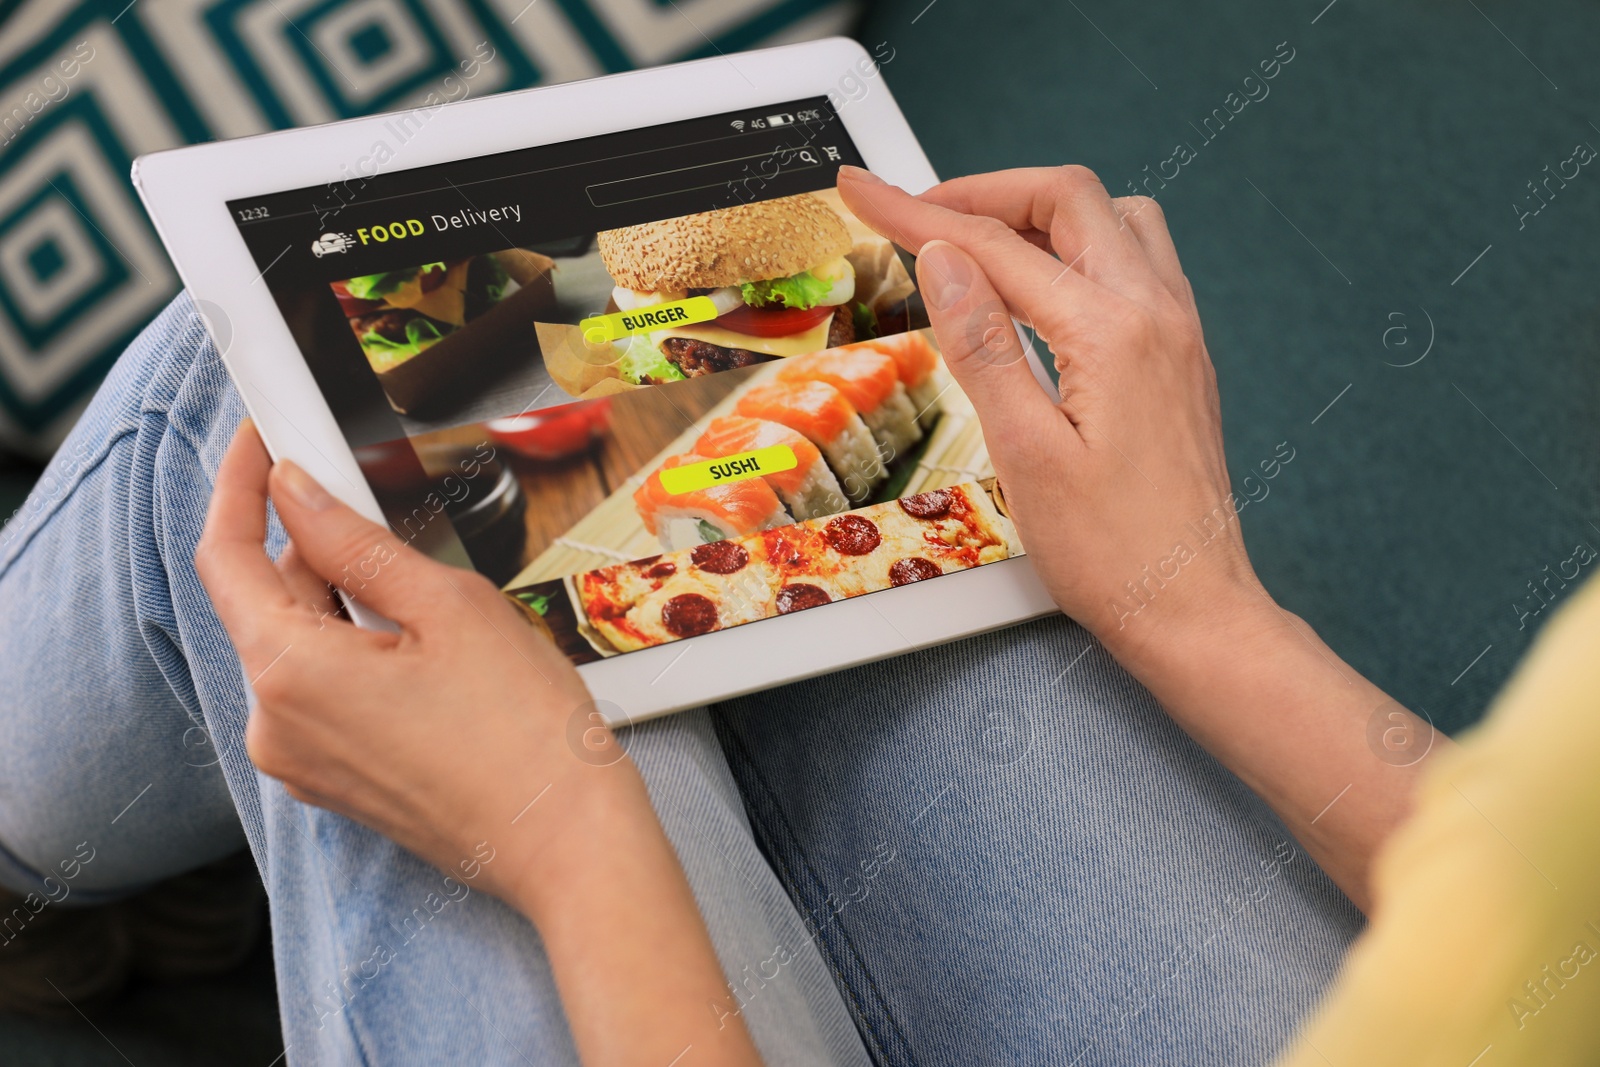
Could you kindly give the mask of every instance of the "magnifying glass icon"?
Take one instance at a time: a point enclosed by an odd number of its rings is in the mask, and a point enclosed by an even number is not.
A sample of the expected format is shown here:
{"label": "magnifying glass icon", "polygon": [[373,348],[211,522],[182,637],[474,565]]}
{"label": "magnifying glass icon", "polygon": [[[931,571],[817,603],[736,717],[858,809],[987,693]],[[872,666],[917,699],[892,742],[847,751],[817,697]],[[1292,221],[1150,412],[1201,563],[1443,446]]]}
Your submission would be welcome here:
{"label": "magnifying glass icon", "polygon": [[802,149],[797,154],[800,160],[816,165],[820,163],[817,157],[808,149]]}

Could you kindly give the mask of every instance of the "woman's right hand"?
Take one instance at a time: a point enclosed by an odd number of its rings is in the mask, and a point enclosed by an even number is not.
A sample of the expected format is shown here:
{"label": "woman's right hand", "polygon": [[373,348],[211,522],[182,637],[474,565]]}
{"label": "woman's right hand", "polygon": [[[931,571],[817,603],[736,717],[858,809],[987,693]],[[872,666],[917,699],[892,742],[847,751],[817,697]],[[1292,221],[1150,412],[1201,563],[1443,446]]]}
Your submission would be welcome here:
{"label": "woman's right hand", "polygon": [[[338,500],[293,463],[272,464],[252,425],[244,425],[223,461],[195,563],[257,698],[246,729],[246,749],[260,770],[282,780],[292,796],[364,822],[470,886],[494,893],[535,922],[584,1064],[666,1064],[692,1043],[697,1065],[724,1067],[760,1062],[738,1012],[720,1018],[705,1005],[723,1003],[729,989],[686,878],[652,806],[642,777],[618,744],[591,715],[596,706],[572,662],[488,580],[430,559]],[[333,582],[394,622],[394,631],[360,629],[334,615]],[[274,564],[263,551],[269,490],[292,544]]]}
{"label": "woman's right hand", "polygon": [[[1111,198],[1094,174],[1081,167],[1004,171],[946,181],[916,198],[856,168],[841,169],[839,188],[849,208],[880,233],[918,255],[918,281],[946,363],[978,413],[994,467],[1028,555],[1056,603],[1095,635],[1159,700],[1177,722],[1263,797],[1356,903],[1365,903],[1367,870],[1376,847],[1405,815],[1422,755],[1449,743],[1338,659],[1303,622],[1278,607],[1257,578],[1246,553],[1224,456],[1216,381],[1193,296],[1158,206],[1146,197]],[[1010,320],[1028,321],[1049,347],[1060,375],[1060,397],[1050,397],[1035,379]],[[1374,742],[1373,723],[1382,739],[1404,734],[1415,743],[1401,752]]]}
{"label": "woman's right hand", "polygon": [[[1057,604],[1114,649],[1134,655],[1158,633],[1169,636],[1220,611],[1259,610],[1269,604],[1246,556],[1225,464],[1216,383],[1194,299],[1158,206],[1146,197],[1111,198],[1091,171],[1070,167],[1008,171],[955,179],[915,198],[852,167],[842,171],[840,189],[851,209],[870,225],[918,254],[919,284],[946,363],[977,409],[994,466],[1026,549]],[[1031,372],[1010,319],[1027,321],[1050,347],[1060,374],[1060,399],[1048,397]]]}
{"label": "woman's right hand", "polygon": [[[231,636],[257,701],[246,730],[247,752],[260,769],[284,782],[291,797],[328,808],[373,827],[449,873],[475,877],[474,885],[521,907],[561,881],[552,876],[584,842],[612,830],[599,817],[610,812],[653,830],[657,825],[638,774],[618,750],[595,761],[568,737],[570,723],[592,705],[586,687],[570,662],[486,578],[434,561],[335,498],[294,463],[273,464],[252,425],[246,423],[223,460],[196,560],[197,570]],[[395,632],[361,629],[340,617],[329,583],[336,583],[396,623]],[[275,565],[263,551],[268,490],[292,542]]]}

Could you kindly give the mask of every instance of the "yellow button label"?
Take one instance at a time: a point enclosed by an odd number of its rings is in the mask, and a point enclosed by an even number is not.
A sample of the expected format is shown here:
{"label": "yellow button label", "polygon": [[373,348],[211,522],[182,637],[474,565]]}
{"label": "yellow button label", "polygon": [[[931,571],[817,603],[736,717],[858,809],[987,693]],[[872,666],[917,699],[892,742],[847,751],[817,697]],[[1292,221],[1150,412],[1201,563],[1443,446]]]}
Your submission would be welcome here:
{"label": "yellow button label", "polygon": [[663,469],[660,473],[661,484],[668,493],[675,495],[700,490],[716,485],[789,470],[797,466],[797,458],[789,446],[780,444],[730,456]]}
{"label": "yellow button label", "polygon": [[651,305],[632,310],[587,318],[580,321],[579,327],[586,341],[596,345],[602,345],[636,334],[712,321],[720,314],[714,302],[708,296],[694,296],[686,299]]}

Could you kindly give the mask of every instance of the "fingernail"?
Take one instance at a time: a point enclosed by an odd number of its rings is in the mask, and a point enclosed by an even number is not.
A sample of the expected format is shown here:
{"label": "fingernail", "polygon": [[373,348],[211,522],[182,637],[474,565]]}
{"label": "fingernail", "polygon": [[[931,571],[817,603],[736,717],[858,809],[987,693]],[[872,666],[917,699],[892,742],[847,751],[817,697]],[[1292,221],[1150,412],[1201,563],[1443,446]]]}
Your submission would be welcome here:
{"label": "fingernail", "polygon": [[971,270],[965,254],[947,242],[933,241],[924,245],[917,259],[917,272],[925,302],[935,310],[942,310],[955,304],[969,291],[972,279]]}
{"label": "fingernail", "polygon": [[839,167],[838,174],[840,178],[871,185],[881,185],[888,184],[881,178],[865,169],[849,165]]}
{"label": "fingernail", "polygon": [[322,511],[333,505],[336,501],[317,481],[295,463],[284,459],[277,464],[279,487],[300,506],[310,511]]}

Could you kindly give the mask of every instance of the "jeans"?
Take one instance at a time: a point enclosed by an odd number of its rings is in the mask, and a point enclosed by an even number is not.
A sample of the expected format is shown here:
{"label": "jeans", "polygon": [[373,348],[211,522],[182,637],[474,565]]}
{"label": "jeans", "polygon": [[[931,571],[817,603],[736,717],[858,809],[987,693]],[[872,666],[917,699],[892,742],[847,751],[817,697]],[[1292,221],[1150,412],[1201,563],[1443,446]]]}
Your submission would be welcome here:
{"label": "jeans", "polygon": [[[642,724],[629,746],[691,884],[730,984],[712,1015],[743,1014],[768,1064],[1262,1063],[1286,1042],[1332,976],[1360,917],[1257,799],[1182,733],[1083,630],[1059,617]],[[287,1060],[292,1064],[572,1063],[575,1055],[536,930],[512,910],[345,818],[296,802],[248,761],[243,742],[250,688],[192,566],[214,473],[244,409],[186,297],[182,296],[127,351],[25,507],[0,535],[0,884],[64,907],[110,900],[249,844],[268,890]],[[273,519],[267,547],[280,552],[285,534]]]}

